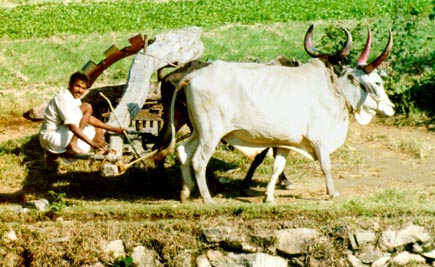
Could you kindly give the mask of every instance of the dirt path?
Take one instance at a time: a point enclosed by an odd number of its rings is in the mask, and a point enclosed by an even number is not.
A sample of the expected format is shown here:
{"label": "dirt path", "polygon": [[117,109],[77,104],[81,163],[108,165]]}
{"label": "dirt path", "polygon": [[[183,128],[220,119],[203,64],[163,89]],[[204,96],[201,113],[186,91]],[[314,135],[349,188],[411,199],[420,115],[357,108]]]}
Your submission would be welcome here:
{"label": "dirt path", "polygon": [[[352,120],[349,129],[348,138],[343,148],[332,154],[332,173],[336,189],[340,192],[342,198],[346,198],[358,195],[366,195],[389,188],[407,188],[427,186],[435,186],[435,132],[425,128],[389,126],[380,122],[374,122],[366,126],[361,126]],[[318,162],[309,162],[306,167],[299,167],[294,170],[285,170],[286,174],[294,183],[296,187],[293,191],[276,189],[275,194],[279,196],[275,201],[284,203],[296,199],[326,199],[326,192],[324,180]],[[261,196],[256,199],[248,197],[242,199],[250,202],[261,201]],[[264,187],[258,187],[259,196],[265,191]]]}

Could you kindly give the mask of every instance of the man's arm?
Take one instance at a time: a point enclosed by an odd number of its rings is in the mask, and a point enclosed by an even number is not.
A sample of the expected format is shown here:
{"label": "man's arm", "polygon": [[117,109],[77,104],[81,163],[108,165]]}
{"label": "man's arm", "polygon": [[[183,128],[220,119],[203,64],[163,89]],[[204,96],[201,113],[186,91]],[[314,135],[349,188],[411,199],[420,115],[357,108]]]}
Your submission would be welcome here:
{"label": "man's arm", "polygon": [[114,127],[109,125],[105,123],[93,116],[91,116],[89,120],[89,124],[95,127],[96,127],[110,131],[118,134],[122,134],[124,130],[124,129],[118,127]]}

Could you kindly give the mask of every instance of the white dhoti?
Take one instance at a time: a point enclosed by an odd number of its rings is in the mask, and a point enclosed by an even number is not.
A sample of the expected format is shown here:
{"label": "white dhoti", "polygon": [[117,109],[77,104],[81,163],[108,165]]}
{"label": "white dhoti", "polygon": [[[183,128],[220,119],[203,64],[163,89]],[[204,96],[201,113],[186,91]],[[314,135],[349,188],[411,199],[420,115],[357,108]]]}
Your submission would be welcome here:
{"label": "white dhoti", "polygon": [[[40,143],[43,149],[55,154],[60,154],[66,152],[69,144],[74,134],[69,129],[68,125],[63,125],[56,130],[50,131],[41,131],[39,139],[40,139]],[[83,133],[92,140],[95,136],[96,132],[94,126],[87,126],[83,129]],[[80,139],[78,139],[77,145],[82,151],[86,153],[90,152],[91,148],[89,144]]]}

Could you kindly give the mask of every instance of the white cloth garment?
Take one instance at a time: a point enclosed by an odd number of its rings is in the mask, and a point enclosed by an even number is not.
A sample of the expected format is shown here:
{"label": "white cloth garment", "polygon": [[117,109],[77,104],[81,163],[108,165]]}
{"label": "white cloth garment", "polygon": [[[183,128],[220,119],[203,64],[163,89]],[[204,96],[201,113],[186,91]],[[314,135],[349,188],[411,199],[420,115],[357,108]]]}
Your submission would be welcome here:
{"label": "white cloth garment", "polygon": [[[80,99],[75,99],[68,89],[64,88],[50,101],[46,109],[43,121],[41,126],[39,140],[42,148],[52,153],[58,154],[66,152],[68,144],[69,144],[74,134],[69,129],[69,124],[74,124],[78,126],[82,117],[82,113],[79,107],[82,103]],[[95,136],[95,128],[92,126],[86,126],[82,132],[92,140]],[[91,148],[87,143],[80,139],[79,138],[77,144],[82,151],[89,152]]]}

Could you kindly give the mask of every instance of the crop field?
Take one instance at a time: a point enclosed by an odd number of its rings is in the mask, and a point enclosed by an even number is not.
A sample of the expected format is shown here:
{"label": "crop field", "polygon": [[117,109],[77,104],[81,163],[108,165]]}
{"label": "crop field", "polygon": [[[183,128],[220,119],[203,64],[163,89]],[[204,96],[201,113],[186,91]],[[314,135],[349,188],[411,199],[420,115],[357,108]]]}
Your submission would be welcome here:
{"label": "crop field", "polygon": [[[279,229],[286,225],[321,229],[345,226],[372,229],[374,224],[381,228],[398,227],[412,223],[424,226],[435,236],[435,120],[435,70],[435,0],[344,1],[244,0],[141,1],[67,0],[0,0],[0,194],[0,266],[14,266],[12,262],[20,262],[27,266],[92,266],[99,254],[97,248],[102,241],[121,239],[157,248],[163,266],[176,266],[182,250],[198,256],[208,249],[199,243],[202,227],[236,225],[245,232],[258,228]],[[241,182],[251,162],[228,146],[220,144],[208,166],[218,182],[216,186],[210,185],[216,204],[206,206],[195,191],[192,201],[182,204],[177,200],[182,181],[175,155],[166,159],[166,173],[135,166],[119,177],[100,177],[98,161],[78,161],[71,164],[62,163],[54,169],[45,161],[38,140],[39,123],[23,119],[23,113],[35,106],[48,101],[61,87],[65,87],[70,74],[81,69],[90,58],[97,63],[104,58],[103,52],[114,43],[119,49],[128,45],[128,38],[138,33],[153,37],[164,31],[199,25],[205,50],[201,58],[248,62],[268,62],[281,54],[305,62],[309,59],[302,44],[305,32],[311,24],[315,25],[314,43],[320,51],[331,52],[341,46],[345,38],[339,26],[349,28],[353,38],[352,51],[344,64],[355,65],[367,37],[367,26],[372,30],[373,40],[370,61],[379,55],[386,45],[389,28],[393,33],[393,51],[382,67],[388,74],[383,78],[387,93],[396,106],[396,115],[389,119],[378,117],[369,126],[360,126],[352,119],[346,144],[332,155],[332,175],[342,196],[332,200],[327,198],[319,163],[291,153],[284,172],[297,185],[294,190],[276,189],[277,204],[269,205],[261,202],[274,160],[269,158],[258,168],[250,192],[242,192]],[[93,87],[126,83],[132,56],[118,62],[109,68],[98,78]],[[49,211],[22,213],[16,212],[28,201],[43,198],[50,201]],[[14,246],[1,239],[12,228],[19,237]],[[56,247],[47,245],[48,240],[67,235],[71,240]],[[331,258],[319,256],[322,266],[341,266]],[[21,260],[9,258],[12,250]],[[313,256],[334,254],[313,252]]]}

